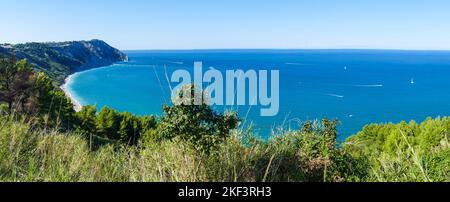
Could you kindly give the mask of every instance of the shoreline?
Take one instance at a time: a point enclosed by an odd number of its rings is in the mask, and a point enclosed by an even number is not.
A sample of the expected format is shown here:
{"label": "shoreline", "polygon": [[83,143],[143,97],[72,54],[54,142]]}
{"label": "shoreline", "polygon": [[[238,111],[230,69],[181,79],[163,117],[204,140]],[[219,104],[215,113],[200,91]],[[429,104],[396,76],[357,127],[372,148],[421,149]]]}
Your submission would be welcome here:
{"label": "shoreline", "polygon": [[81,110],[82,108],[82,106],[80,102],[71,94],[69,88],[68,90],[68,85],[72,80],[74,75],[75,76],[78,72],[71,74],[64,79],[64,81],[63,85],[60,86],[60,88],[71,101],[73,105],[75,111],[77,112]]}
{"label": "shoreline", "polygon": [[80,101],[75,98],[68,88],[68,84],[72,82],[73,77],[81,73],[89,71],[93,71],[99,69],[110,67],[116,64],[117,63],[113,63],[113,64],[106,66],[97,67],[84,70],[75,72],[69,75],[64,79],[64,83],[60,86],[60,88],[71,101],[76,112],[81,111],[81,110],[83,106],[80,102]]}

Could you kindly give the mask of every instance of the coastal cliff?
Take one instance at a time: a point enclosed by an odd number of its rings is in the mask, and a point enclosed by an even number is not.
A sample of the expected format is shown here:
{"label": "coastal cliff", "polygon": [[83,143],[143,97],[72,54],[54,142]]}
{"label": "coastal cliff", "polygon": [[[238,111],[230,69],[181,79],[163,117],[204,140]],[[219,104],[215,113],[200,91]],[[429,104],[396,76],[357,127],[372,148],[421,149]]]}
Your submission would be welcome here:
{"label": "coastal cliff", "polygon": [[64,79],[69,75],[75,72],[102,66],[110,65],[116,62],[127,61],[128,57],[116,48],[112,47],[105,42],[101,40],[94,39],[89,41],[52,42],[42,43],[9,44],[0,44],[0,56],[10,56],[14,54],[18,59],[26,59],[36,70],[45,72],[55,81],[59,84],[63,83]]}

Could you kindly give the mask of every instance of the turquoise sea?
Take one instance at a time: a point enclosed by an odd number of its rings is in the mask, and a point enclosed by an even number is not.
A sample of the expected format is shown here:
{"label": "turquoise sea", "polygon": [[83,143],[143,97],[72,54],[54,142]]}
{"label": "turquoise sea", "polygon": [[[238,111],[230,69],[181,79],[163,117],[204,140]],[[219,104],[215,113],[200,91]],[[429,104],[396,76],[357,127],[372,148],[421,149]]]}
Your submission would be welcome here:
{"label": "turquoise sea", "polygon": [[[366,123],[398,122],[402,120],[414,120],[421,121],[430,116],[433,117],[450,115],[450,51],[408,51],[386,50],[184,50],[182,51],[124,51],[129,57],[129,62],[121,63],[77,73],[66,87],[81,104],[96,104],[99,108],[106,105],[121,111],[129,111],[138,115],[151,114],[162,115],[161,104],[170,102],[170,90],[165,76],[166,70],[169,77],[174,70],[181,69],[192,71],[194,61],[202,61],[204,71],[211,67],[224,72],[227,69],[278,69],[280,73],[280,110],[278,115],[273,117],[259,117],[259,108],[229,106],[225,108],[237,110],[241,117],[247,116],[247,123],[252,121],[254,130],[263,137],[269,136],[272,129],[278,127],[295,128],[304,120],[327,118],[336,118],[340,120],[339,137],[342,140],[362,129]],[[216,111],[224,111],[222,107],[215,106]]]}

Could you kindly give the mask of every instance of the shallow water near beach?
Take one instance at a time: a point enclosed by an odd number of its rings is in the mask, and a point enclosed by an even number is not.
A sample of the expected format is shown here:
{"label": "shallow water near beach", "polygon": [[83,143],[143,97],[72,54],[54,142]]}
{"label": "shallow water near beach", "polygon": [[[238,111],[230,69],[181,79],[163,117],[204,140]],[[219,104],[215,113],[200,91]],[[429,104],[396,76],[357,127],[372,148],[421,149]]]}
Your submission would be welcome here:
{"label": "shallow water near beach", "polygon": [[106,105],[121,111],[128,111],[138,115],[154,114],[162,115],[161,105],[170,103],[170,88],[166,79],[166,71],[169,78],[173,70],[182,69],[192,71],[194,61],[202,61],[204,71],[212,67],[223,72],[230,69],[270,69],[280,70],[280,106],[278,115],[271,117],[260,117],[260,106],[250,108],[246,106],[213,106],[218,112],[227,109],[236,110],[245,121],[246,125],[251,122],[256,133],[265,138],[270,136],[272,129],[279,127],[296,129],[302,121],[324,117],[340,119],[339,132],[339,139],[342,140],[362,129],[365,124],[372,123],[398,122],[402,120],[415,120],[419,122],[430,116],[433,117],[450,115],[450,52],[440,51],[405,51],[383,50],[189,50],[184,51],[124,51],[129,57],[129,62],[116,64],[106,67],[80,72],[73,76],[66,87],[82,105],[96,104],[99,108]]}

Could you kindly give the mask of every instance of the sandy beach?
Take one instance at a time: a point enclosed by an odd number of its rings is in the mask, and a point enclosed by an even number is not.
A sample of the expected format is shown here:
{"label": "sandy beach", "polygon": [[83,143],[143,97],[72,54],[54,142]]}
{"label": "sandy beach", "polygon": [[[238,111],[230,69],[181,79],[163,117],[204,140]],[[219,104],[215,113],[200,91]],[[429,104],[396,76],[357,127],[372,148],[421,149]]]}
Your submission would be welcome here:
{"label": "sandy beach", "polygon": [[78,112],[79,111],[82,109],[82,106],[79,101],[75,99],[75,98],[70,92],[68,89],[68,85],[71,81],[73,78],[77,73],[69,75],[67,78],[65,78],[64,84],[59,87],[65,92],[66,96],[70,98],[74,106],[74,110]]}

